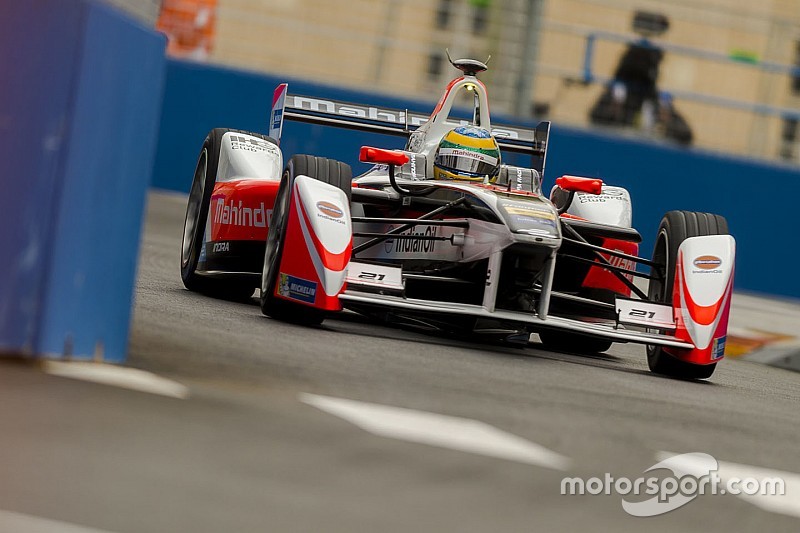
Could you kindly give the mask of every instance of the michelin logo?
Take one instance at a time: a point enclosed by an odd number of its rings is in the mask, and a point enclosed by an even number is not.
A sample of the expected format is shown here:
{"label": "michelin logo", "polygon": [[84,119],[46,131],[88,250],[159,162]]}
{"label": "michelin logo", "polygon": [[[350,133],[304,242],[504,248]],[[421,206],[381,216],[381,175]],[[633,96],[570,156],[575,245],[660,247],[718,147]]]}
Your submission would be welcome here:
{"label": "michelin logo", "polygon": [[305,303],[314,304],[317,288],[317,283],[283,273],[279,273],[279,278],[278,295]]}

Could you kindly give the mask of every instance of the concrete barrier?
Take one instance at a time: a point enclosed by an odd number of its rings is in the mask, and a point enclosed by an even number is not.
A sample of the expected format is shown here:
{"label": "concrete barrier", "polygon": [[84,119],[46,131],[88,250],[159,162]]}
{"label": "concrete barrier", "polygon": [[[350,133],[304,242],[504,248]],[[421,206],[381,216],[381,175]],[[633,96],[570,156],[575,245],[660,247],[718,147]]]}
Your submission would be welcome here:
{"label": "concrete barrier", "polygon": [[[715,212],[727,217],[738,244],[736,288],[800,298],[800,280],[788,266],[800,260],[800,251],[792,244],[798,240],[794,230],[794,186],[800,182],[800,168],[770,164],[622,137],[610,132],[584,131],[555,124],[552,131],[545,183],[548,189],[558,175],[567,174],[595,176],[630,190],[634,201],[634,225],[643,234],[642,255],[650,256],[660,218],[667,210],[680,209]],[[231,127],[265,133],[273,88],[285,78],[173,61],[168,63],[164,106],[154,182],[155,187],[184,191],[190,186],[197,153],[208,130],[214,127]],[[307,153],[335,158],[353,164],[355,173],[367,167],[357,162],[358,147],[362,144],[378,144],[389,148],[402,146],[401,139],[340,130],[333,136],[330,128],[300,124],[287,124],[283,134],[284,154]],[[290,80],[290,92],[429,112],[434,104],[384,97],[380,95]]]}
{"label": "concrete barrier", "polygon": [[0,352],[33,356],[91,358],[121,362],[126,351],[137,254],[146,191],[151,178],[164,78],[164,39],[110,7],[88,0],[30,0],[4,5],[0,23],[0,121],[0,155],[3,190],[0,205]]}

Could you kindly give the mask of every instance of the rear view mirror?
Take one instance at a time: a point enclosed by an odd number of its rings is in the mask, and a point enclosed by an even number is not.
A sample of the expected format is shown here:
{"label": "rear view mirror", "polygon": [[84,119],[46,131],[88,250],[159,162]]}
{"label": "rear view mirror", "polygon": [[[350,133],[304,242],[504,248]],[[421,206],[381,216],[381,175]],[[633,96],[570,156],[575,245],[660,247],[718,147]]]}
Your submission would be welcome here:
{"label": "rear view mirror", "polygon": [[363,146],[360,151],[359,161],[366,163],[386,164],[400,166],[408,162],[410,158],[405,153],[395,150],[389,150],[364,146]]}
{"label": "rear view mirror", "polygon": [[603,181],[597,178],[591,178],[565,175],[556,179],[556,185],[551,192],[550,200],[556,208],[559,214],[565,213],[569,208],[576,192],[580,192],[598,195],[602,192]]}
{"label": "rear view mirror", "polygon": [[565,175],[556,179],[556,185],[565,190],[571,192],[583,192],[597,195],[601,194],[603,183],[601,179]]}

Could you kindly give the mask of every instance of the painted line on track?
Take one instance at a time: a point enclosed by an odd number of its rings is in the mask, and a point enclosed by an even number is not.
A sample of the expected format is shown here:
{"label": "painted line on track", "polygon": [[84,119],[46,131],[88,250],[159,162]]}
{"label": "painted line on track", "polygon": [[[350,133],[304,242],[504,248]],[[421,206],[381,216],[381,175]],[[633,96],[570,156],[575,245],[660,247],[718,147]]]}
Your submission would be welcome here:
{"label": "painted line on track", "polygon": [[[796,517],[800,517],[800,474],[789,472],[723,461],[718,461],[717,475],[726,483],[735,478],[740,481],[751,478],[759,482],[769,478],[781,478],[786,486],[784,494],[769,495],[765,494],[736,494],[736,496],[753,505],[770,512]],[[656,457],[661,461],[670,458],[677,460],[681,457],[669,452],[659,452]],[[691,471],[691,466],[687,461],[686,465],[687,471]]]}
{"label": "painted line on track", "polygon": [[142,370],[114,365],[85,362],[73,362],[51,361],[43,361],[43,368],[46,373],[56,376],[86,381],[179,399],[185,399],[189,397],[189,388],[179,383]]}
{"label": "painted line on track", "polygon": [[403,408],[304,393],[299,396],[300,401],[348,421],[366,431],[378,436],[487,456],[558,470],[566,470],[570,463],[570,459],[544,447],[480,421]]}
{"label": "painted line on track", "polygon": [[12,533],[110,533],[109,531],[72,524],[4,510],[0,510],[0,531]]}

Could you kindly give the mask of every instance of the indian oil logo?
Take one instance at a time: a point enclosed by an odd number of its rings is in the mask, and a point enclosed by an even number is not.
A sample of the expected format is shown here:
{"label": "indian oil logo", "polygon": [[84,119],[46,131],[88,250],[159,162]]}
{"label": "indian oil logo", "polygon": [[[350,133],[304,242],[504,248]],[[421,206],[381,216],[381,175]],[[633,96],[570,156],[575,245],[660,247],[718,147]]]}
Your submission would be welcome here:
{"label": "indian oil logo", "polygon": [[720,258],[715,256],[709,255],[704,255],[696,258],[693,262],[694,266],[700,269],[705,270],[711,270],[719,268],[723,264]]}
{"label": "indian oil logo", "polygon": [[318,210],[324,215],[331,218],[338,219],[342,218],[344,214],[343,210],[334,204],[326,201],[319,201],[316,205]]}

